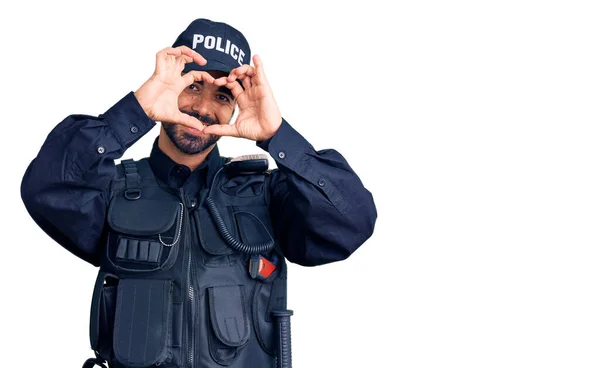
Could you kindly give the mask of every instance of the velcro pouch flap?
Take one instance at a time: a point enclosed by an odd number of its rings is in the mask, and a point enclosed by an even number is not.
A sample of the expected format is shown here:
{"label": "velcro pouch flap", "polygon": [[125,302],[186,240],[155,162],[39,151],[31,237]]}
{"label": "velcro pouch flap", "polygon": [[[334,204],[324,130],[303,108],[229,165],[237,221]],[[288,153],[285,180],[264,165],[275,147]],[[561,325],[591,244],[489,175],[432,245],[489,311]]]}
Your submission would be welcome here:
{"label": "velcro pouch flap", "polygon": [[209,287],[208,290],[210,321],[217,338],[225,345],[233,347],[238,347],[243,345],[248,341],[250,330],[249,319],[247,310],[243,285],[235,285],[233,286],[227,286]]}
{"label": "velcro pouch flap", "polygon": [[113,343],[115,355],[118,361],[130,367],[144,367],[169,361],[171,352],[169,348],[171,341],[172,305],[172,280],[136,279],[121,279],[118,284]]}
{"label": "velcro pouch flap", "polygon": [[247,244],[259,244],[271,240],[271,234],[273,233],[270,216],[268,211],[268,207],[264,205],[254,205],[252,206],[234,206],[233,209],[235,214],[235,218],[240,227],[240,235],[243,242]]}
{"label": "velcro pouch flap", "polygon": [[108,213],[108,223],[114,230],[133,235],[149,235],[163,233],[171,229],[179,216],[180,208],[180,203],[172,200],[141,199],[135,200],[129,200],[124,197],[119,195],[114,197],[111,201]]}
{"label": "velcro pouch flap", "polygon": [[[228,255],[234,252],[232,248],[227,244],[218,230],[218,226],[209,211],[203,207],[194,212],[194,219],[199,229],[198,235],[203,249],[212,255]],[[218,207],[222,219],[224,224],[232,236],[235,238],[237,231],[234,224],[231,212],[231,207]]]}

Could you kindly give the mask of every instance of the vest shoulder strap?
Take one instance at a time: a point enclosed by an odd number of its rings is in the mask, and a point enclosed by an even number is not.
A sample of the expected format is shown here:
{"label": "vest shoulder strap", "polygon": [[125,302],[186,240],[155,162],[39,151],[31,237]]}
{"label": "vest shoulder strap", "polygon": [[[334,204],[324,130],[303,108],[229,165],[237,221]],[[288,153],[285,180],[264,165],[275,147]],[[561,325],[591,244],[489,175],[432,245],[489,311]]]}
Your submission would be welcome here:
{"label": "vest shoulder strap", "polygon": [[141,180],[146,179],[150,179],[154,178],[154,174],[149,164],[147,157],[139,160],[129,159],[123,159],[117,166],[117,178],[120,179],[124,178],[128,178],[127,174],[130,174],[129,178],[133,180]]}
{"label": "vest shoulder strap", "polygon": [[269,162],[267,154],[251,154],[234,157],[235,158],[228,157],[226,162],[227,166],[227,170],[233,175],[240,174],[251,174],[268,173]]}
{"label": "vest shoulder strap", "polygon": [[151,183],[152,185],[156,185],[156,179],[147,159],[148,158],[144,158],[137,160],[131,159],[123,159],[117,166],[116,179],[125,179],[125,185],[126,189],[125,196],[129,199],[138,199],[141,195],[141,188]]}

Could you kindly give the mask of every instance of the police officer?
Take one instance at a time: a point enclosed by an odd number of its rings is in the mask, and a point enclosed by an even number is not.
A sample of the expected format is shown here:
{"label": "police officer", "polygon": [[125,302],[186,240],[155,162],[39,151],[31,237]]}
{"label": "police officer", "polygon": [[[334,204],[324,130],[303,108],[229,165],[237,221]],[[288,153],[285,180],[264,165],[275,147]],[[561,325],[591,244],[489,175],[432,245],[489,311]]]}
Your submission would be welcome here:
{"label": "police officer", "polygon": [[[286,304],[285,260],[309,267],[345,259],[372,235],[377,214],[372,196],[341,154],[331,148],[318,151],[281,116],[258,55],[253,56],[244,35],[228,24],[197,18],[179,36],[173,45],[157,52],[155,73],[135,92],[130,92],[99,117],[78,114],[68,116],[53,129],[26,170],[21,185],[21,197],[32,219],[55,241],[81,259],[100,268],[93,295],[90,325],[90,342],[97,357],[86,362],[87,366],[106,362],[115,367],[140,367],[160,365],[167,367],[256,367],[291,366],[289,339],[289,314]],[[268,171],[266,156],[221,157],[216,142],[224,135],[250,139],[274,158],[278,168]],[[137,161],[129,159],[114,163],[132,145],[151,129],[158,120],[162,126],[148,157]],[[229,124],[237,104],[240,113],[234,124]]]}

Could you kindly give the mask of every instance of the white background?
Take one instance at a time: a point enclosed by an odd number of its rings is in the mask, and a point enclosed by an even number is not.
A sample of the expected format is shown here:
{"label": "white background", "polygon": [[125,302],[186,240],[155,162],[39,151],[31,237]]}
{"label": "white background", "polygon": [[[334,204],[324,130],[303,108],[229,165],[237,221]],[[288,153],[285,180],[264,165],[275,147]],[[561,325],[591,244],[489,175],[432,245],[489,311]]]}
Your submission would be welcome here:
{"label": "white background", "polygon": [[[333,148],[341,152],[374,196],[379,215],[374,235],[346,261],[315,268],[289,267],[289,307],[296,312],[292,320],[294,367],[600,367],[600,242],[599,107],[600,89],[600,13],[594,1],[369,1],[354,5],[322,1],[314,2],[140,2],[4,2],[0,10],[2,105],[1,157],[3,170],[1,301],[1,366],[79,367],[91,354],[88,334],[90,302],[97,269],[68,253],[43,233],[28,216],[18,194],[22,175],[53,127],[70,114],[99,115],[152,75],[156,52],[170,45],[191,20],[202,17],[229,23],[244,33],[253,51],[262,57],[268,79],[284,117],[318,149]],[[224,137],[219,144],[223,155],[263,152],[250,141]],[[137,159],[148,156],[158,125],[124,154]]]}

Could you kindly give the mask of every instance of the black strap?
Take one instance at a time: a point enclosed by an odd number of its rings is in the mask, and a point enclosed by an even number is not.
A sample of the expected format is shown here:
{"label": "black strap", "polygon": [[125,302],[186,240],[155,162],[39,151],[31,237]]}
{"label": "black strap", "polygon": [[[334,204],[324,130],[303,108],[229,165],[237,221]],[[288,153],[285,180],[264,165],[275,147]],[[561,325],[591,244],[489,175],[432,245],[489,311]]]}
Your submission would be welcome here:
{"label": "black strap", "polygon": [[121,161],[125,170],[126,180],[126,184],[128,189],[134,189],[139,188],[139,177],[136,164],[133,159],[126,159]]}
{"label": "black strap", "polygon": [[92,368],[96,365],[101,366],[99,367],[107,368],[105,364],[103,364],[107,362],[100,356],[99,355],[95,350],[94,352],[97,358],[90,358],[86,360],[82,367],[83,368]]}
{"label": "black strap", "polygon": [[126,182],[126,186],[125,197],[128,199],[133,200],[140,199],[141,195],[140,183],[141,179],[137,169],[136,162],[132,159],[126,159],[121,161],[125,171]]}

